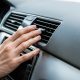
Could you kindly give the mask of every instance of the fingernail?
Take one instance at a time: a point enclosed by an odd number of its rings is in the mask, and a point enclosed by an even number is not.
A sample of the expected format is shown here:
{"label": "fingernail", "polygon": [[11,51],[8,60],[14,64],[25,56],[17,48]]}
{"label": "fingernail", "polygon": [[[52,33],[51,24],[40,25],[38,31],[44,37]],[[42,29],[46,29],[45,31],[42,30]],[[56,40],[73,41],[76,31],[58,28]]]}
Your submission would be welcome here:
{"label": "fingernail", "polygon": [[40,50],[40,49],[36,49],[36,50],[39,54]]}
{"label": "fingernail", "polygon": [[31,25],[31,27],[37,28],[37,26],[35,25]]}
{"label": "fingernail", "polygon": [[43,33],[42,32],[41,28],[38,29],[39,33]]}
{"label": "fingernail", "polygon": [[31,25],[26,27],[35,28],[36,30],[37,26],[35,25]]}
{"label": "fingernail", "polygon": [[46,30],[42,28],[41,28],[39,28],[42,32]]}
{"label": "fingernail", "polygon": [[41,39],[41,36],[38,36],[39,40]]}
{"label": "fingernail", "polygon": [[34,55],[36,55],[40,53],[40,49],[37,48],[34,53]]}
{"label": "fingernail", "polygon": [[37,27],[36,25],[32,25],[32,26]]}
{"label": "fingernail", "polygon": [[18,30],[21,29],[23,29],[23,26],[19,26]]}

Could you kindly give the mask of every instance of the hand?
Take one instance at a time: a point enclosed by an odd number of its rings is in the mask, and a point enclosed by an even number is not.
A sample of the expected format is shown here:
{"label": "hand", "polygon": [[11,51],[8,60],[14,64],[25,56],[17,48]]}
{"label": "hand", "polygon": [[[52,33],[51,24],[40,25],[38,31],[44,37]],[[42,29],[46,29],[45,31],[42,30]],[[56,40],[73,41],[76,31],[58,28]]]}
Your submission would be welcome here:
{"label": "hand", "polygon": [[25,54],[21,56],[20,57],[20,53],[30,46],[35,43],[41,39],[41,35],[40,37],[41,31],[40,30],[36,30],[36,26],[34,25],[30,26],[29,26],[22,29],[17,30],[14,34],[4,41],[0,46],[0,78],[5,76],[14,70],[22,63],[28,60],[39,53],[41,51],[39,49],[35,49],[35,50],[29,53]]}

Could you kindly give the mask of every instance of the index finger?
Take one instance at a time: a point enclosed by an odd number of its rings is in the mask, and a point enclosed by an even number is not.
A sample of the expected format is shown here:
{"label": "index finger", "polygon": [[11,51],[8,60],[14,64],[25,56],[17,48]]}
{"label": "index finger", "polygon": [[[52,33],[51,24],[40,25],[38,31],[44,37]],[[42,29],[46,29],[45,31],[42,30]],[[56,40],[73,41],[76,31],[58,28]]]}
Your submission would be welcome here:
{"label": "index finger", "polygon": [[17,30],[10,38],[10,39],[7,40],[14,41],[15,40],[22,35],[31,31],[35,30],[36,29],[36,25],[30,25],[32,26],[28,26],[24,28]]}

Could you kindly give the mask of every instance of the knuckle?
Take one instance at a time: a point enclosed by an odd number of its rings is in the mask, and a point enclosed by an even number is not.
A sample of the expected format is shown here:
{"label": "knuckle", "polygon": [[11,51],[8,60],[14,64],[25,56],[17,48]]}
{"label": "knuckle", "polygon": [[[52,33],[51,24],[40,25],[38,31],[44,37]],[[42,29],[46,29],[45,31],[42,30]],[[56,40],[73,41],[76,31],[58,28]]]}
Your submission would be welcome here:
{"label": "knuckle", "polygon": [[28,46],[32,45],[33,41],[33,39],[30,39],[28,42]]}
{"label": "knuckle", "polygon": [[9,39],[10,38],[8,38],[4,40],[3,43],[3,44],[7,44]]}
{"label": "knuckle", "polygon": [[11,68],[14,67],[12,66],[16,64],[16,60],[14,59],[9,59],[10,63],[9,62],[9,67]]}
{"label": "knuckle", "polygon": [[21,36],[21,39],[26,40],[25,34]]}
{"label": "knuckle", "polygon": [[3,44],[7,44],[7,43],[6,39],[4,42],[3,40]]}
{"label": "knuckle", "polygon": [[11,61],[10,54],[9,53],[5,53],[7,58]]}
{"label": "knuckle", "polygon": [[12,64],[16,63],[16,60],[14,59],[12,59],[10,60]]}
{"label": "knuckle", "polygon": [[26,56],[22,56],[22,62],[24,62],[28,59],[27,58]]}
{"label": "knuckle", "polygon": [[39,31],[37,30],[36,29],[34,33],[36,34],[39,34]]}
{"label": "knuckle", "polygon": [[31,32],[32,35],[36,34],[36,30],[34,31]]}
{"label": "knuckle", "polygon": [[11,51],[13,49],[11,45],[7,45],[6,48],[7,51]]}
{"label": "knuckle", "polygon": [[29,43],[32,44],[33,40],[33,38],[29,40]]}
{"label": "knuckle", "polygon": [[15,62],[19,63],[17,64],[20,64],[26,61],[27,58],[24,56],[23,56]]}
{"label": "knuckle", "polygon": [[41,40],[41,36],[40,35],[36,37],[38,38],[36,39]]}
{"label": "knuckle", "polygon": [[30,46],[34,44],[34,43],[33,39],[30,39],[28,43],[28,46]]}
{"label": "knuckle", "polygon": [[26,45],[24,41],[21,45],[22,47],[22,48],[26,49]]}
{"label": "knuckle", "polygon": [[41,33],[40,32],[39,30],[34,30],[36,31],[32,31],[34,32],[32,33],[36,35],[37,33],[37,35]]}
{"label": "knuckle", "polygon": [[7,39],[5,40],[4,40],[3,44],[6,44],[7,43]]}
{"label": "knuckle", "polygon": [[23,33],[23,30],[17,30],[17,34],[20,35],[24,34]]}
{"label": "knuckle", "polygon": [[5,56],[9,61],[12,61],[12,58],[10,53],[6,51]]}

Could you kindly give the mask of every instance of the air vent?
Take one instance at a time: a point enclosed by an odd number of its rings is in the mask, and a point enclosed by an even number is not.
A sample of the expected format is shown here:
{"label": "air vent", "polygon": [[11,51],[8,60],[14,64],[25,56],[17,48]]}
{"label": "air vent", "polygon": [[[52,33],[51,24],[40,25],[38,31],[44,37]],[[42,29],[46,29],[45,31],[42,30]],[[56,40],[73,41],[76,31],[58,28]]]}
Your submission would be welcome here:
{"label": "air vent", "polygon": [[42,28],[44,30],[42,34],[42,38],[41,42],[46,43],[48,42],[52,34],[60,24],[60,22],[58,21],[53,20],[49,20],[41,18],[36,18],[36,20],[31,24],[37,25],[38,28]]}
{"label": "air vent", "polygon": [[5,27],[14,31],[16,31],[19,27],[26,16],[26,15],[15,13],[11,13],[7,19],[4,24]]}

